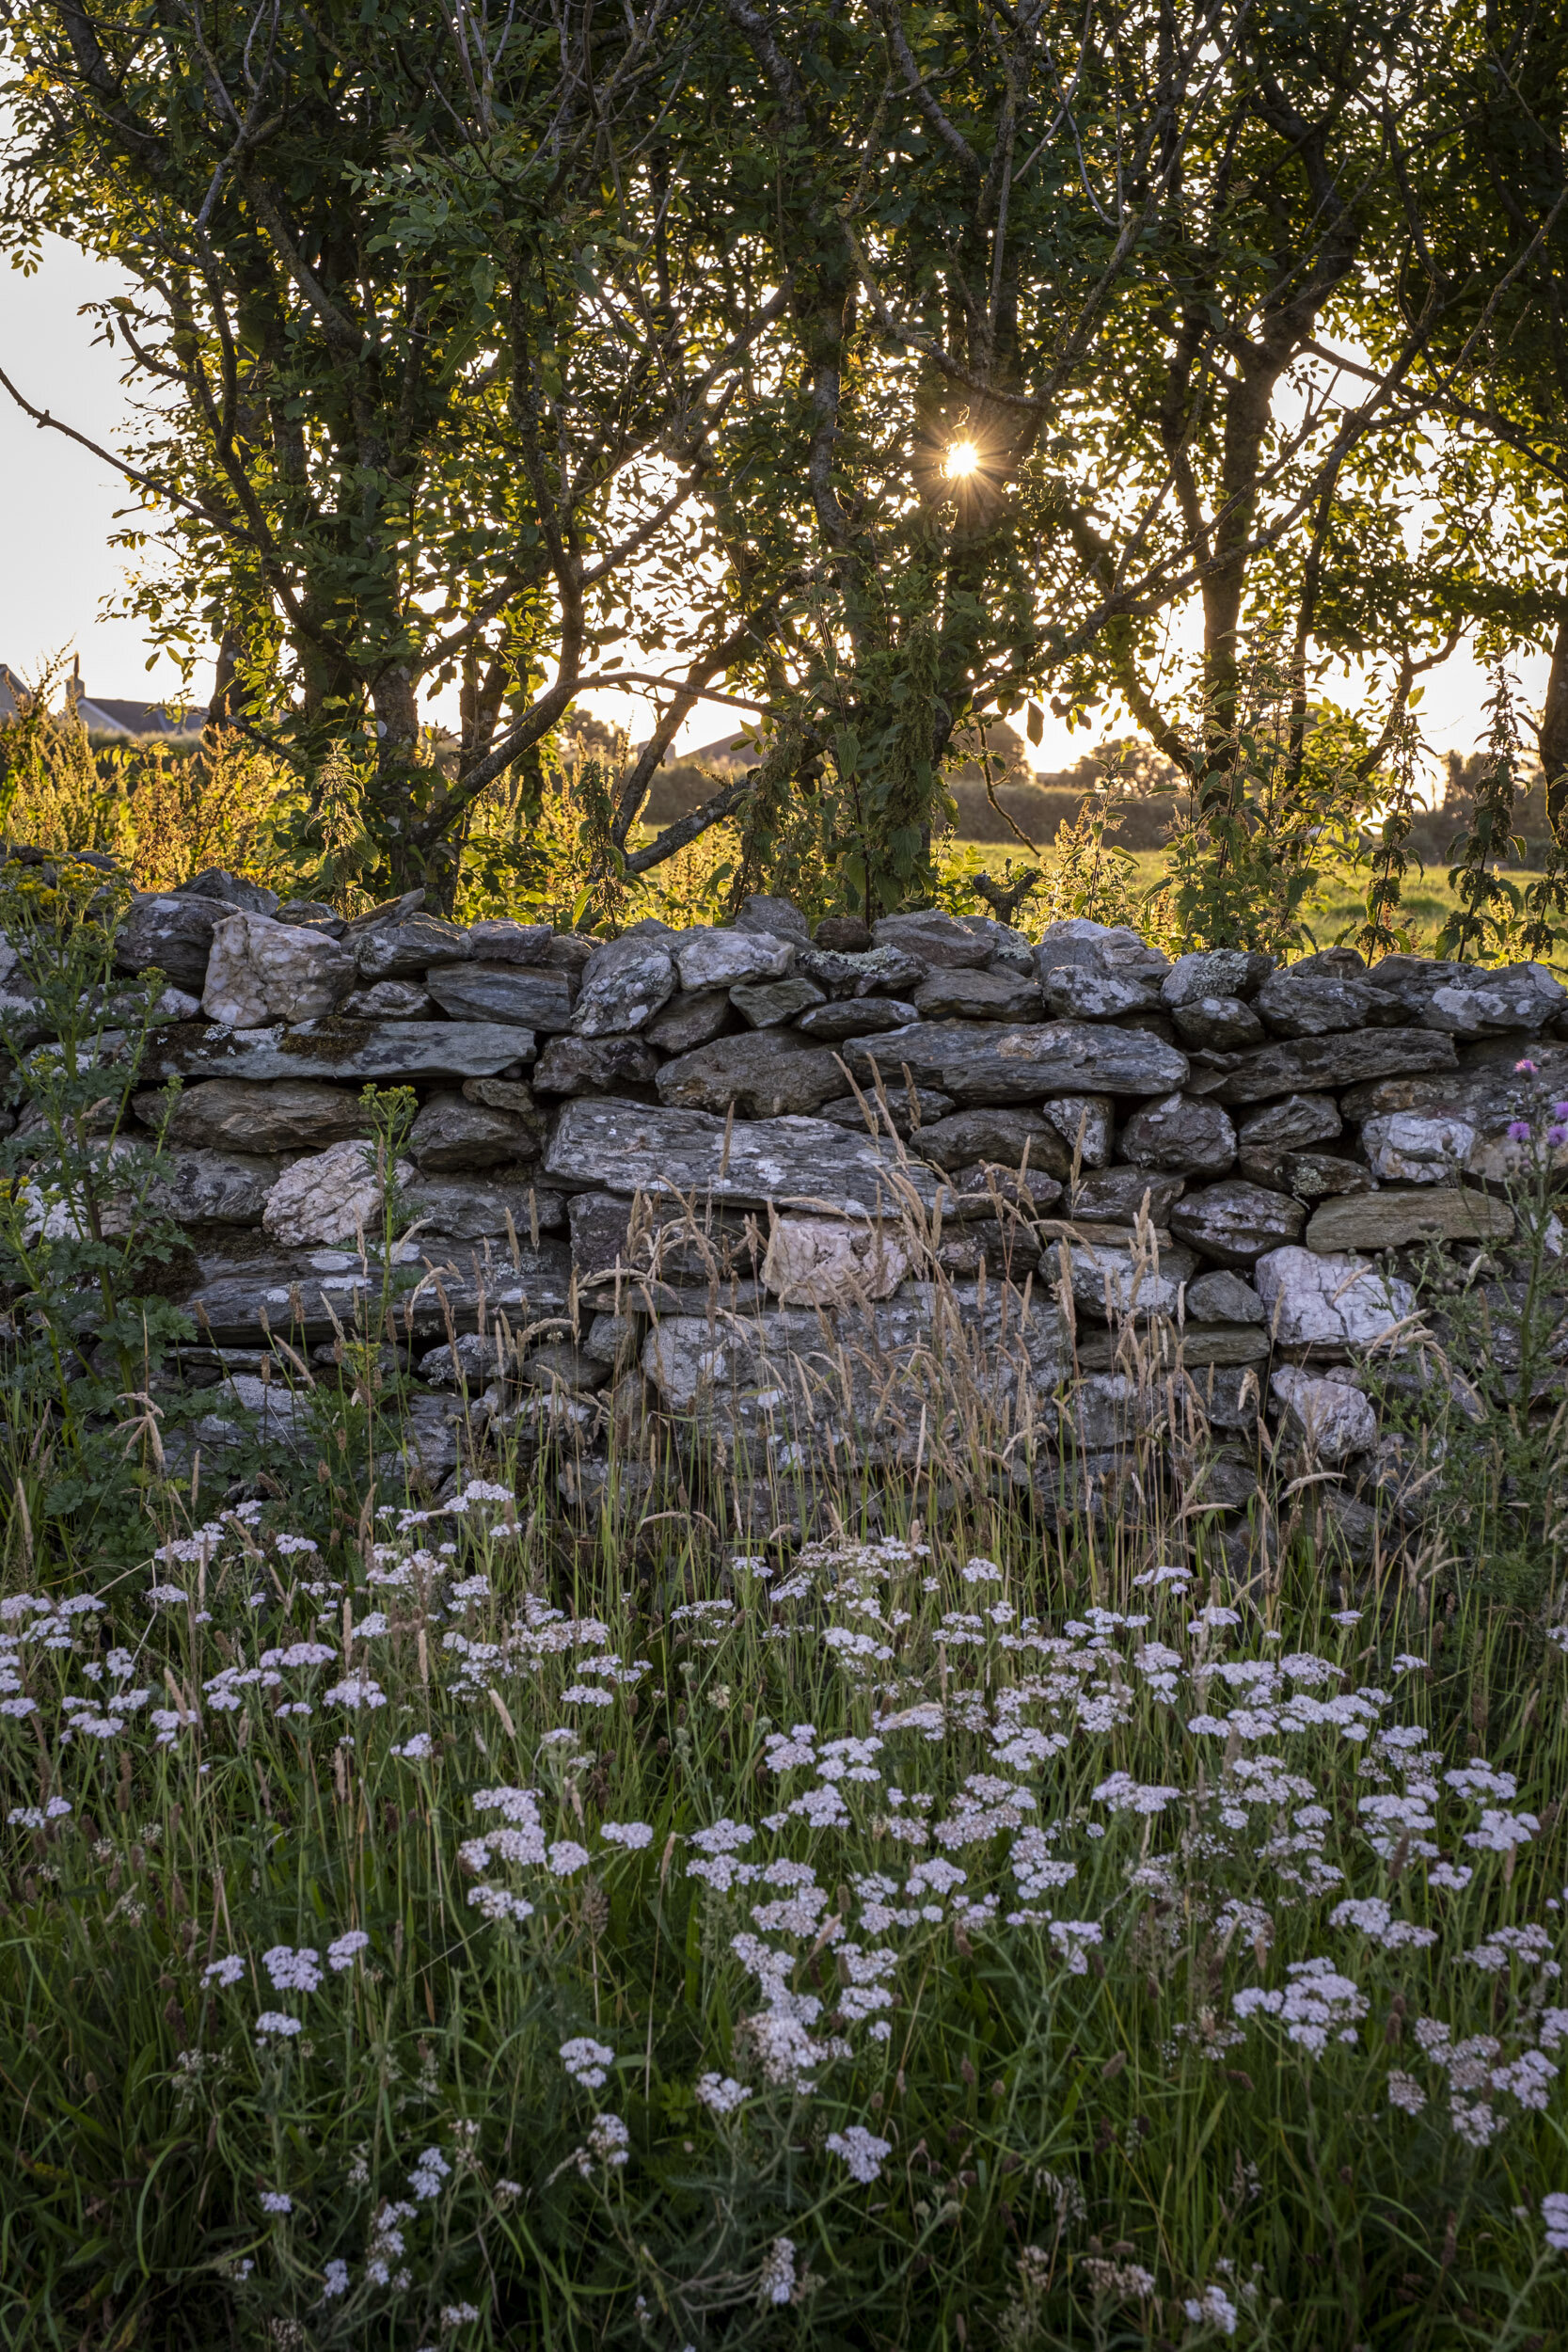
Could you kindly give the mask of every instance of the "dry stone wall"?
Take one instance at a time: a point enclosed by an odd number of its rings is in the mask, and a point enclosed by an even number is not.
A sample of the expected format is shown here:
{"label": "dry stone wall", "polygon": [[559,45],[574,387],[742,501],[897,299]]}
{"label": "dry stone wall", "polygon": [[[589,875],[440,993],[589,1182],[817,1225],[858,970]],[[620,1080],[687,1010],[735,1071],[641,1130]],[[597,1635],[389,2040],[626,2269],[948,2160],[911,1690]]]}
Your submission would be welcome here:
{"label": "dry stone wall", "polygon": [[[837,1454],[909,1457],[980,1406],[1029,1443],[1001,1450],[1007,1476],[1055,1480],[1069,1504],[1108,1487],[1161,1376],[1180,1374],[1196,1428],[1244,1438],[1259,1404],[1330,1465],[1376,1475],[1380,1440],[1357,1366],[1411,1315],[1406,1251],[1509,1247],[1522,1058],[1537,1089],[1568,1097],[1568,993],[1540,964],[1488,970],[1333,948],[1279,970],[1256,952],[1165,956],[1127,929],[1058,921],[1037,942],[993,921],[927,913],[809,925],[786,901],[754,897],[731,926],[677,931],[649,920],[603,944],[517,922],[446,923],[411,896],[353,921],[214,872],[133,902],[117,945],[120,969],[160,968],[168,982],[134,1110],[144,1130],[179,1077],[166,1202],[190,1245],[175,1284],[198,1336],[179,1371],[214,1390],[209,1445],[260,1409],[287,1441],[296,1414],[273,1343],[327,1360],[381,1279],[372,1261],[383,1201],[359,1090],[410,1085],[420,1100],[397,1178],[406,1292],[383,1340],[412,1377],[413,1470],[436,1481],[503,1428],[530,1438],[570,1422],[590,1462],[613,1436],[680,1423],[752,1476]],[[0,973],[12,1031],[28,1017],[24,974]],[[1216,1503],[1243,1504],[1247,1478],[1221,1457]]]}

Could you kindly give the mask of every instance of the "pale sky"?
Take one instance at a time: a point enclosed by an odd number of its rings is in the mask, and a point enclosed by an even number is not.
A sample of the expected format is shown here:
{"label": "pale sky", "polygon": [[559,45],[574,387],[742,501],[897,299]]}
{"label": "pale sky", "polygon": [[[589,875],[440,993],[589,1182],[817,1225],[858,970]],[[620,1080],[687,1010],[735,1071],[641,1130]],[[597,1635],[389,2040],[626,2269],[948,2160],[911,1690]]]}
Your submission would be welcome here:
{"label": "pale sky", "polygon": [[[129,493],[107,467],[60,435],[39,429],[0,391],[0,536],[8,560],[0,565],[0,658],[27,676],[61,648],[78,650],[88,692],[129,697],[177,692],[179,673],[166,658],[148,670],[149,649],[137,621],[107,613],[124,589],[124,559],[106,541]],[[82,304],[123,290],[119,274],[61,242],[50,241],[41,271],[29,280],[11,271],[0,284],[0,351],[6,371],[29,399],[104,445],[112,445],[128,414],[116,358],[93,339],[92,321],[78,315]],[[1433,754],[1473,750],[1482,726],[1483,676],[1465,651],[1427,679],[1422,723]],[[1031,755],[1039,768],[1069,767],[1092,744],[1093,736],[1069,732],[1048,715],[1042,744]],[[638,737],[647,732],[647,702],[606,691],[583,706]],[[687,748],[732,732],[739,717],[709,705],[689,720],[677,743]],[[1544,688],[1544,660],[1521,664],[1520,682],[1527,704],[1538,700]],[[455,720],[454,691],[427,704],[426,716]],[[210,655],[194,681],[198,702],[211,689]],[[1351,699],[1353,689],[1336,679],[1329,688],[1336,699]],[[1112,711],[1102,732],[1126,731]]]}

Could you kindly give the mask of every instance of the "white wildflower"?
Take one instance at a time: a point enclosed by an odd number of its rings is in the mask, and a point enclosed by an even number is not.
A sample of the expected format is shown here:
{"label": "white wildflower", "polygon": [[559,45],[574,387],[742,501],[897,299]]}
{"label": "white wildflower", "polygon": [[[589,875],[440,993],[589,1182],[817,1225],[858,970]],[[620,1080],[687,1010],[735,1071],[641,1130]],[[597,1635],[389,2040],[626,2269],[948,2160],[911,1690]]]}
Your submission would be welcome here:
{"label": "white wildflower", "polygon": [[708,2071],[699,2077],[694,2087],[696,2098],[715,2115],[727,2116],[736,2111],[752,2094],[750,2089],[730,2076]]}
{"label": "white wildflower", "polygon": [[1369,2003],[1354,1981],[1337,1972],[1328,1960],[1320,1958],[1291,1964],[1287,1972],[1291,1981],[1283,1991],[1256,1987],[1243,1989],[1232,1996],[1232,2011],[1244,2021],[1259,2011],[1281,2017],[1290,2041],[1317,2057],[1325,2049],[1331,2031],[1339,2041],[1356,2041],[1355,2023],[1366,2014]]}
{"label": "white wildflower", "polygon": [[1205,2287],[1201,2298],[1185,2298],[1182,2308],[1187,2318],[1196,2325],[1207,2324],[1215,2327],[1227,2337],[1236,2334],[1239,2318],[1238,2310],[1222,2288],[1215,2283]]}
{"label": "white wildflower", "polygon": [[1464,1842],[1471,1848],[1500,1852],[1529,1843],[1540,1827],[1538,1817],[1528,1813],[1514,1815],[1497,1809],[1483,1808],[1480,1829],[1465,1834]]}
{"label": "white wildflower", "polygon": [[892,2153],[892,2143],[878,2137],[858,2124],[829,2135],[825,2142],[826,2149],[843,2158],[856,2183],[869,2185],[879,2178],[882,2162]]}
{"label": "white wildflower", "polygon": [[586,2036],[573,2038],[560,2045],[560,2057],[569,2076],[582,2087],[595,2090],[602,2087],[607,2078],[606,2069],[613,2062],[615,2054],[612,2048]]}
{"label": "white wildflower", "polygon": [[1380,1897],[1341,1901],[1329,1915],[1333,1927],[1352,1927],[1364,1937],[1386,1949],[1429,1947],[1437,1941],[1436,1931],[1394,1918],[1389,1904]]}
{"label": "white wildflower", "polygon": [[1180,1798],[1182,1792],[1176,1788],[1140,1784],[1125,1772],[1118,1772],[1099,1785],[1093,1791],[1094,1800],[1107,1804],[1115,1812],[1130,1811],[1144,1816],[1151,1816],[1162,1812],[1167,1804]]}
{"label": "white wildflower", "polygon": [[418,2201],[430,2201],[440,2194],[443,2181],[451,2175],[451,2166],[437,2148],[427,2148],[416,2158],[414,2169],[408,2177],[409,2188]]}
{"label": "white wildflower", "polygon": [[584,2177],[589,2177],[589,2166],[585,2159],[590,2154],[605,2167],[623,2168],[628,2161],[630,2138],[628,2127],[621,2118],[607,2111],[597,2116],[589,2131],[587,2150],[578,2153],[578,2169]]}
{"label": "white wildflower", "polygon": [[296,1951],[292,1947],[279,1946],[263,1952],[262,1963],[277,1990],[313,1993],[322,1981],[319,1955],[313,1948],[303,1947]]}

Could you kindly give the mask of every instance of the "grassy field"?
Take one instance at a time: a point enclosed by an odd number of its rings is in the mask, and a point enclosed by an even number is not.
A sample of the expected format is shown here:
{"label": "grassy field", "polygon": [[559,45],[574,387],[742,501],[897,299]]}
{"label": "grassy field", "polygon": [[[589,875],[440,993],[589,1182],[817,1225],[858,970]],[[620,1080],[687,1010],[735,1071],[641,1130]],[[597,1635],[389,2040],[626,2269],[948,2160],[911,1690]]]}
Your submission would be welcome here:
{"label": "grassy field", "polygon": [[[1365,920],[1366,875],[1341,866],[1324,877],[1305,903],[1305,920],[1319,947],[1354,934]],[[1423,871],[1413,864],[1405,883],[1402,908],[1414,952],[1428,953],[1455,902],[1445,869],[1430,866]],[[1033,861],[1021,846],[958,841],[954,846],[967,857],[973,856],[988,873],[1000,878],[1010,858],[1015,872]],[[1134,886],[1142,894],[1154,890],[1166,870],[1165,852],[1157,850],[1132,853]],[[1531,877],[1520,874],[1511,878],[1521,884]]]}

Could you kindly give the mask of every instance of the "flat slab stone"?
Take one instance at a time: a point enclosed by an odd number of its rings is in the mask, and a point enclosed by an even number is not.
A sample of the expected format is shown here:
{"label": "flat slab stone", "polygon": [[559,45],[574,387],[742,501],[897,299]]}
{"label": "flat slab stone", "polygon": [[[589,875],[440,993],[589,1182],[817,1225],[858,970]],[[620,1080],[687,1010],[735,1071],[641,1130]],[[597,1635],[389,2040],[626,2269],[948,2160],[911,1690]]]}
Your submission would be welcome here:
{"label": "flat slab stone", "polygon": [[566,1184],[621,1195],[699,1196],[761,1208],[771,1202],[854,1217],[880,1216],[897,1221],[900,1197],[912,1192],[927,1209],[935,1203],[936,1181],[932,1171],[913,1160],[901,1167],[895,1147],[820,1120],[801,1117],[733,1121],[702,1112],[581,1098],[566,1104],[546,1154],[546,1174]]}
{"label": "flat slab stone", "polygon": [[1074,965],[1116,973],[1127,978],[1153,977],[1157,987],[1171,967],[1168,959],[1130,926],[1106,926],[1085,917],[1069,917],[1046,926],[1037,948],[1037,968],[1042,977],[1056,967]]}
{"label": "flat slab stone", "polygon": [[1262,1304],[1256,1292],[1238,1273],[1229,1269],[1220,1269],[1204,1275],[1189,1285],[1186,1301],[1187,1321],[1212,1324],[1261,1324],[1265,1318]]}
{"label": "flat slab stone", "polygon": [[1568,1007],[1568,993],[1544,964],[1530,962],[1490,968],[1460,963],[1440,963],[1414,956],[1392,956],[1373,967],[1369,978],[1373,989],[1397,1002],[1425,1027],[1472,1037],[1523,1030],[1532,1033]]}
{"label": "flat slab stone", "polygon": [[1198,1051],[1229,1054],[1261,1045],[1266,1036],[1263,1025],[1251,1005],[1238,997],[1211,995],[1183,1001],[1174,1009],[1172,1019],[1184,1045]]}
{"label": "flat slab stone", "polygon": [[898,999],[879,999],[868,997],[816,1005],[800,1015],[795,1026],[816,1044],[837,1044],[851,1037],[895,1029],[919,1021],[915,1006]]}
{"label": "flat slab stone", "polygon": [[923,1121],[916,1147],[921,1156],[944,1170],[954,1170],[977,1162],[1016,1169],[1023,1164],[1026,1153],[1031,1168],[1060,1180],[1069,1174],[1071,1155],[1055,1128],[1037,1111],[997,1106],[973,1108]]}
{"label": "flat slab stone", "polygon": [[1424,1186],[1404,1190],[1389,1188],[1324,1201],[1312,1215],[1304,1236],[1308,1248],[1321,1254],[1395,1248],[1429,1242],[1512,1240],[1515,1230],[1515,1215],[1508,1203],[1478,1189],[1456,1186]]}
{"label": "flat slab stone", "polygon": [[918,1020],[974,1019],[996,1021],[1040,1021],[1046,1017],[1040,989],[1031,975],[1014,969],[974,971],[958,968],[939,968],[914,991],[913,1001]]}
{"label": "flat slab stone", "polygon": [[1403,1009],[1390,998],[1376,992],[1364,977],[1338,977],[1324,973],[1305,974],[1293,969],[1271,975],[1256,997],[1257,1009],[1271,1031],[1287,1038],[1328,1035],[1364,1027],[1390,1025],[1403,1020]]}
{"label": "flat slab stone", "polygon": [[431,970],[425,984],[430,997],[455,1021],[499,1023],[552,1034],[566,1030],[572,1016],[572,993],[568,975],[562,971],[490,961],[471,961]]}
{"label": "flat slab stone", "polygon": [[[254,1084],[232,1080],[215,1080],[183,1089],[169,1120],[168,1141],[195,1149],[264,1153],[277,1151],[318,1149],[368,1132],[369,1120],[355,1092],[311,1081]],[[163,1096],[150,1093],[132,1098],[136,1116],[151,1125],[163,1115]]]}
{"label": "flat slab stone", "polygon": [[1070,1195],[1072,1215],[1085,1220],[1134,1226],[1148,1202],[1147,1214],[1155,1225],[1164,1225],[1185,1188],[1184,1177],[1138,1166],[1115,1166],[1083,1174]]}
{"label": "flat slab stone", "polygon": [[351,926],[350,935],[356,967],[362,981],[411,977],[434,967],[468,960],[475,952],[472,935],[461,927],[411,907],[400,918],[374,924],[358,932]]}
{"label": "flat slab stone", "polygon": [[[679,1204],[629,1200],[606,1194],[575,1194],[568,1203],[572,1261],[580,1283],[621,1278],[633,1287],[627,1295],[669,1301],[672,1312],[698,1312],[711,1284],[715,1297],[733,1308],[736,1291],[752,1291],[767,1238],[742,1211],[702,1211],[688,1219]],[[681,1303],[680,1293],[699,1293],[699,1303]]]}
{"label": "flat slab stone", "polygon": [[389,1020],[421,1020],[429,1018],[433,1000],[420,982],[406,979],[388,979],[362,985],[353,990],[335,1009],[341,1017],[372,1022]]}
{"label": "flat slab stone", "polygon": [[810,1115],[847,1091],[843,1067],[832,1047],[812,1044],[793,1031],[768,1028],[722,1037],[666,1062],[657,1071],[656,1083],[661,1103],[674,1108],[726,1114],[733,1104],[744,1115],[762,1118]]}
{"label": "flat slab stone", "polygon": [[[201,1332],[224,1345],[255,1342],[266,1327],[293,1340],[300,1330],[310,1340],[333,1336],[333,1319],[350,1328],[357,1301],[373,1306],[382,1295],[382,1273],[372,1261],[368,1271],[355,1251],[324,1249],[259,1252],[246,1259],[203,1255],[195,1279],[178,1301]],[[564,1309],[572,1287],[570,1255],[564,1242],[544,1241],[536,1252],[524,1245],[518,1268],[505,1245],[497,1252],[460,1248],[447,1252],[420,1241],[399,1252],[407,1286],[395,1311],[401,1339],[411,1318],[414,1336],[444,1337],[447,1313],[459,1330],[476,1327],[482,1297],[489,1323],[501,1311],[514,1323]]]}
{"label": "flat slab stone", "polygon": [[597,1039],[557,1036],[546,1045],[533,1068],[533,1087],[540,1094],[572,1094],[610,1092],[619,1088],[651,1084],[659,1067],[657,1057],[641,1037],[614,1036]]}
{"label": "flat slab stone", "polygon": [[476,1102],[455,1093],[441,1090],[429,1096],[413,1123],[406,1144],[410,1158],[424,1172],[451,1172],[536,1159],[543,1137],[544,1120],[537,1111],[528,1114]]}
{"label": "flat slab stone", "polygon": [[671,1055],[685,1053],[718,1037],[731,1023],[732,1009],[728,989],[721,988],[673,994],[641,1032],[650,1045]]}
{"label": "flat slab stone", "polygon": [[1285,1154],[1337,1139],[1343,1130],[1339,1110],[1330,1096],[1291,1096],[1254,1112],[1241,1122],[1238,1138],[1242,1173],[1252,1181],[1268,1184],[1278,1176]]}
{"label": "flat slab stone", "polygon": [[868,1090],[857,1098],[853,1093],[821,1104],[819,1115],[832,1123],[863,1132],[894,1133],[911,1144],[920,1158],[930,1157],[924,1141],[929,1127],[942,1121],[954,1107],[950,1098],[929,1089],[883,1087],[879,1093]]}
{"label": "flat slab stone", "polygon": [[261,1224],[267,1196],[285,1169],[281,1157],[199,1149],[171,1152],[169,1178],[152,1184],[150,1197],[158,1211],[185,1228],[209,1225],[255,1226]]}
{"label": "flat slab stone", "polygon": [[835,998],[851,998],[876,993],[907,996],[928,977],[930,966],[922,959],[898,946],[883,946],[855,951],[815,945],[797,950],[796,970],[806,975]]}
{"label": "flat slab stone", "polygon": [[439,1244],[493,1237],[500,1249],[506,1247],[508,1216],[521,1246],[527,1248],[534,1231],[553,1232],[565,1226],[564,1196],[518,1179],[508,1180],[481,1173],[470,1174],[411,1172],[405,1175],[400,1170],[399,1197],[405,1215],[418,1226],[420,1250],[429,1251]]}
{"label": "flat slab stone", "polygon": [[1372,1173],[1361,1163],[1338,1154],[1309,1151],[1286,1152],[1280,1161],[1277,1172],[1279,1179],[1298,1200],[1311,1206],[1332,1197],[1369,1192],[1375,1188]]}
{"label": "flat slab stone", "polygon": [[879,1036],[847,1040],[843,1054],[858,1077],[877,1064],[895,1081],[906,1063],[916,1084],[934,1086],[962,1104],[1031,1102],[1053,1095],[1099,1092],[1140,1096],[1166,1095],[1183,1088],[1189,1069],[1185,1056],[1146,1031],[1068,1022],[1022,1026],[987,1023],[917,1024]]}
{"label": "flat slab stone", "polygon": [[1092,1021],[1111,1020],[1124,1013],[1152,1009],[1162,1003],[1157,975],[1124,975],[1092,966],[1070,963],[1053,967],[1042,973],[1044,999],[1053,1018]]}
{"label": "flat slab stone", "polygon": [[802,974],[778,980],[737,985],[730,991],[730,1003],[752,1028],[761,1030],[778,1026],[826,1002],[823,990]]}
{"label": "flat slab stone", "polygon": [[959,919],[935,910],[886,915],[871,926],[876,946],[896,947],[917,956],[930,967],[980,969],[988,962],[991,950],[990,940],[972,933]]}
{"label": "flat slab stone", "polygon": [[1238,1367],[1263,1360],[1270,1354],[1271,1343],[1268,1333],[1258,1326],[1241,1323],[1202,1325],[1188,1323],[1182,1336],[1182,1359],[1189,1368]]}
{"label": "flat slab stone", "polygon": [[1396,1028],[1310,1037],[1279,1042],[1245,1055],[1212,1092],[1219,1102],[1231,1105],[1263,1101],[1288,1094],[1338,1089],[1402,1073],[1419,1073],[1457,1068],[1457,1052],[1449,1035],[1413,1028]]}
{"label": "flat slab stone", "polygon": [[335,1017],[294,1025],[235,1031],[198,1023],[182,1023],[159,1034],[155,1049],[149,1056],[150,1073],[157,1077],[230,1077],[256,1082],[290,1079],[328,1079],[390,1082],[431,1076],[486,1076],[534,1057],[535,1037],[530,1029],[497,1023],[401,1021],[376,1025]]}

